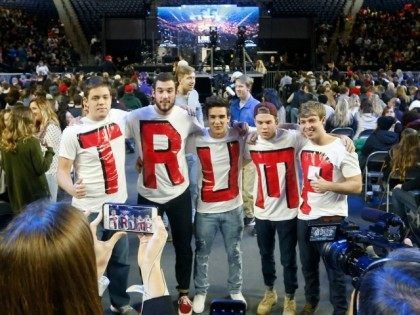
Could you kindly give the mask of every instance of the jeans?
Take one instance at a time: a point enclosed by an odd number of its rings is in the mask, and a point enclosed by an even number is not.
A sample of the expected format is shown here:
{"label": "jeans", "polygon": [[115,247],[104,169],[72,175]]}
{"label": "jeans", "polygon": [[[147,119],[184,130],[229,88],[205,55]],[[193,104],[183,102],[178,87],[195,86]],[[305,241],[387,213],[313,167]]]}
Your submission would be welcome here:
{"label": "jeans", "polygon": [[398,188],[394,188],[392,192],[392,202],[393,208],[392,212],[397,215],[403,220],[407,227],[409,226],[408,221],[407,213],[412,209],[417,209],[418,206],[415,199],[414,195],[411,194],[407,191]]}
{"label": "jeans", "polygon": [[[309,242],[308,235],[309,230],[308,226],[310,222],[315,220],[298,220],[297,226],[298,234],[298,241],[303,274],[305,281],[305,288],[304,286],[306,302],[315,305],[319,303],[320,296],[319,266],[321,250],[324,242]],[[326,269],[329,282],[330,301],[333,306],[334,310],[333,314],[341,314],[345,315],[347,312],[346,288],[345,275],[341,270],[335,270],[326,266]]]}
{"label": "jeans", "polygon": [[242,252],[240,246],[244,227],[242,211],[240,207],[221,213],[196,213],[195,222],[195,233],[196,245],[194,269],[194,281],[196,294],[206,294],[209,287],[208,276],[208,261],[214,239],[218,230],[222,233],[228,260],[228,289],[231,294],[240,293],[242,288]]}
{"label": "jeans", "polygon": [[191,201],[193,210],[194,208],[195,210],[197,206],[198,196],[198,157],[194,154],[187,154],[186,157],[188,167],[189,179],[190,183],[189,188],[191,196]]}
{"label": "jeans", "polygon": [[51,202],[55,202],[57,201],[58,185],[57,178],[57,174],[45,174],[46,176],[47,181],[50,193],[50,198]]}
{"label": "jeans", "polygon": [[298,117],[299,109],[295,107],[289,105],[285,107],[286,113],[286,121],[292,123],[297,123],[298,119]]}
{"label": "jeans", "polygon": [[261,258],[262,271],[265,285],[272,288],[276,279],[275,259],[274,258],[275,239],[276,231],[279,239],[280,257],[280,261],[283,268],[283,279],[286,293],[293,295],[298,287],[297,276],[296,251],[297,236],[297,219],[295,218],[291,220],[279,221],[261,220],[256,218],[257,241]]}
{"label": "jeans", "polygon": [[[130,304],[130,296],[126,292],[130,267],[128,259],[129,250],[128,237],[124,236],[118,241],[114,247],[106,270],[106,274],[110,281],[108,288],[110,297],[111,304],[115,307],[121,307]],[[97,236],[99,240],[104,241],[110,239],[115,232],[114,231],[104,230],[102,225],[100,223],[97,227]],[[96,213],[89,214],[89,222],[91,222],[95,219],[97,215]]]}
{"label": "jeans", "polygon": [[152,205],[159,207],[159,215],[167,214],[171,229],[176,258],[175,259],[175,273],[178,284],[177,289],[183,291],[189,289],[190,281],[192,270],[192,260],[193,256],[192,252],[191,243],[193,231],[192,224],[192,215],[190,191],[187,188],[182,194],[164,204],[156,203],[138,195],[138,204]]}
{"label": "jeans", "polygon": [[254,218],[253,192],[253,187],[255,179],[256,173],[254,163],[250,163],[242,168],[242,181],[243,211],[245,216],[249,218]]}

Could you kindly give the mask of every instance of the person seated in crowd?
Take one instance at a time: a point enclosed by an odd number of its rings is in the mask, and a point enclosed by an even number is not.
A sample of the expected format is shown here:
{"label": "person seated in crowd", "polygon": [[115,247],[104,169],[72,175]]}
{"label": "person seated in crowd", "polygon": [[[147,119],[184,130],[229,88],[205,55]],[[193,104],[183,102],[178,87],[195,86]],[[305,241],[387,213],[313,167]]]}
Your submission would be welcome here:
{"label": "person seated in crowd", "polygon": [[[96,229],[102,218],[102,213],[89,225],[87,218],[82,212],[65,203],[51,203],[41,200],[27,206],[25,210],[12,221],[0,237],[0,289],[8,294],[2,294],[2,307],[9,315],[32,314],[71,314],[76,315],[103,314],[100,296],[106,288],[109,281],[103,276],[114,246],[125,233],[117,232],[106,242],[99,241],[96,237]],[[143,277],[144,291],[142,315],[165,315],[174,314],[171,300],[160,264],[163,247],[166,242],[167,234],[160,216],[152,220],[156,227],[154,235],[139,235],[138,263]]]}
{"label": "person seated in crowd", "polygon": [[383,262],[369,268],[362,277],[358,290],[354,291],[352,295],[352,302],[353,308],[349,311],[348,315],[408,315],[420,313],[420,299],[419,295],[420,279],[419,275],[420,261],[420,251],[415,248],[400,248],[391,252]]}
{"label": "person seated in crowd", "polygon": [[349,110],[349,104],[347,98],[341,97],[343,98],[339,98],[336,105],[334,114],[331,115],[328,120],[326,120],[325,128],[327,132],[331,132],[335,128],[339,128],[348,127],[352,128],[355,134],[357,129],[358,123],[357,119],[353,116]]}
{"label": "person seated in crowd", "polygon": [[402,130],[402,125],[400,121],[396,118],[396,115],[393,107],[388,107],[388,106],[384,108],[382,113],[382,117],[392,117],[395,119],[394,123],[389,130],[397,133],[400,134]]}
{"label": "person seated in crowd", "polygon": [[358,121],[358,125],[357,130],[354,137],[356,139],[362,131],[370,129],[375,129],[377,125],[377,121],[378,117],[374,112],[373,108],[373,104],[369,98],[361,98],[361,104],[359,113],[356,116]]}
{"label": "person seated in crowd", "polygon": [[378,118],[377,127],[373,133],[368,137],[362,149],[361,154],[359,157],[359,161],[361,169],[363,169],[365,165],[367,157],[373,152],[378,151],[389,151],[393,145],[399,142],[399,135],[389,129],[394,125],[395,118],[388,116],[383,116]]}
{"label": "person seated in crowd", "polygon": [[420,202],[418,193],[420,189],[420,172],[418,172],[413,179],[407,181],[401,184],[397,184],[392,191],[392,212],[396,214],[402,219],[406,226],[407,230],[407,236],[416,246],[420,246],[420,224],[419,220]]}

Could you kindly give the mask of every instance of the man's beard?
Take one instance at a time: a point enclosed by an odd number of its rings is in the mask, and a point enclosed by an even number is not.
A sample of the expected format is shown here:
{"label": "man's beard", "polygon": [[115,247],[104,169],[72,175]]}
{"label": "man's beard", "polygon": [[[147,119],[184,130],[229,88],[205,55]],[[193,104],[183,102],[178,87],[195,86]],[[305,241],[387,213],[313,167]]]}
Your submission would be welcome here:
{"label": "man's beard", "polygon": [[173,108],[174,104],[169,101],[168,102],[164,102],[156,103],[156,105],[160,111],[164,112],[168,112],[169,111]]}

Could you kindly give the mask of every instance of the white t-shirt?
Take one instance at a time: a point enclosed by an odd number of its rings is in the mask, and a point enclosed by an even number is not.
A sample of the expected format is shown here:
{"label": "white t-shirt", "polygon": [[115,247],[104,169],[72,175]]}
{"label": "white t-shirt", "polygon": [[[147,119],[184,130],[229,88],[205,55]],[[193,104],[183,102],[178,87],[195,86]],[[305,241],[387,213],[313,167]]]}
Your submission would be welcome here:
{"label": "white t-shirt", "polygon": [[200,132],[193,135],[188,139],[188,151],[198,155],[198,187],[199,195],[197,203],[197,211],[201,213],[220,213],[232,210],[242,205],[242,182],[241,177],[242,171],[242,159],[245,140],[239,134],[237,130],[230,128],[224,138],[217,139],[210,136],[208,129],[204,129]]}
{"label": "white t-shirt", "polygon": [[300,153],[300,159],[302,167],[303,177],[303,186],[301,196],[302,198],[298,214],[298,218],[304,220],[310,220],[317,219],[323,216],[348,216],[347,196],[346,195],[328,191],[324,193],[317,193],[313,191],[309,181],[316,180],[315,174],[319,175],[327,181],[338,182],[342,182],[347,178],[355,176],[361,173],[356,153],[351,153],[347,152],[341,140],[338,138],[329,144],[320,146],[308,141]]}
{"label": "white t-shirt", "polygon": [[296,164],[296,156],[307,140],[297,131],[291,130],[279,130],[272,139],[266,140],[259,137],[254,145],[246,145],[245,150],[245,159],[252,159],[256,168],[257,178],[254,182],[254,214],[256,218],[264,220],[278,221],[289,220],[295,218],[297,214],[299,203],[299,191],[298,178]]}
{"label": "white t-shirt", "polygon": [[111,109],[109,115],[102,121],[93,121],[86,117],[81,119],[82,124],[67,127],[62,133],[59,156],[74,161],[75,179],[81,178],[86,186],[86,197],[81,199],[73,198],[72,205],[82,210],[89,210],[93,212],[99,212],[104,202],[125,202],[127,198],[127,192],[125,170],[125,120],[126,112],[115,109]]}
{"label": "white t-shirt", "polygon": [[145,107],[132,111],[128,117],[127,122],[128,131],[135,140],[137,152],[143,162],[142,170],[138,177],[137,190],[140,195],[156,203],[163,204],[179,196],[186,190],[189,185],[188,170],[185,154],[186,139],[190,134],[201,130],[200,126],[196,118],[188,115],[187,111],[175,105],[168,115],[161,115],[157,113],[153,104]]}

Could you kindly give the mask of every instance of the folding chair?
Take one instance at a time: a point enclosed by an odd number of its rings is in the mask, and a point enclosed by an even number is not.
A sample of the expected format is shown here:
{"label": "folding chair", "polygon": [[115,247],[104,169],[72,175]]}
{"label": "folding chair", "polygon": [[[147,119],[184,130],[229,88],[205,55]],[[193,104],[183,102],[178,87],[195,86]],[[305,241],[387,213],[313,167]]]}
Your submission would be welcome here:
{"label": "folding chair", "polygon": [[389,155],[389,151],[375,151],[368,156],[366,162],[364,170],[365,183],[364,196],[366,202],[367,196],[368,188],[371,184],[373,179],[379,180],[383,178],[383,174],[382,169],[387,156]]}
{"label": "folding chair", "polygon": [[332,134],[336,134],[348,136],[351,140],[353,138],[354,134],[354,130],[352,128],[348,127],[337,127],[339,128],[334,128],[331,132]]}
{"label": "folding chair", "polygon": [[374,129],[365,129],[367,130],[363,130],[359,135],[357,138],[358,139],[366,139],[373,133]]}

